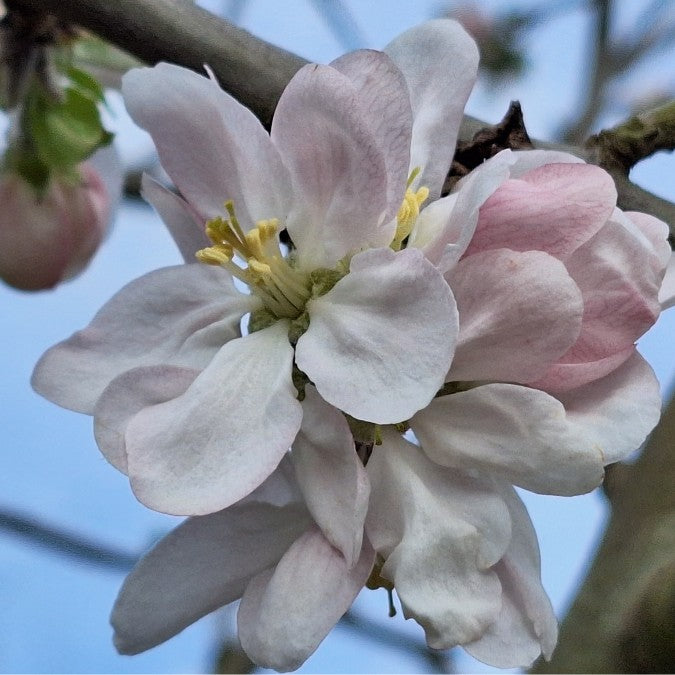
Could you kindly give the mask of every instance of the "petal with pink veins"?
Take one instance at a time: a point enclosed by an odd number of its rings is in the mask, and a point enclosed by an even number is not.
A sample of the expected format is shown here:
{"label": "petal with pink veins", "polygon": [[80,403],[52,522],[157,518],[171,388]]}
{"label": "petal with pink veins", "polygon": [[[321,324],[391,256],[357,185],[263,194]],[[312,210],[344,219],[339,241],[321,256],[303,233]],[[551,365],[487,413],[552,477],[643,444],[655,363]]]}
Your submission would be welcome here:
{"label": "petal with pink veins", "polygon": [[446,276],[457,302],[460,319],[460,332],[456,351],[447,380],[495,380],[509,382],[527,382],[543,375],[576,341],[580,331],[584,307],[580,291],[562,263],[548,254],[539,251],[515,252],[505,248],[482,252],[463,258]]}
{"label": "petal with pink veins", "polygon": [[[373,135],[380,145],[386,166],[387,180],[387,201],[389,208],[383,222],[388,223],[395,217],[404,198],[410,160],[410,147],[412,128],[412,112],[405,79],[400,71],[388,56],[382,52],[371,50],[360,50],[343,55],[329,64],[349,78],[356,89],[359,102],[369,113],[367,119],[374,124]],[[388,240],[383,240],[382,245],[388,245],[394,237],[393,223]]]}
{"label": "petal with pink veins", "polygon": [[465,255],[496,248],[509,248],[520,251],[541,250],[561,259],[565,258],[600,230],[611,214],[616,204],[616,188],[608,173],[593,165],[568,163],[545,165],[525,173],[518,179],[511,179],[503,183],[481,208],[478,226]]}
{"label": "petal with pink veins", "polygon": [[287,322],[281,321],[268,328],[227,343],[183,395],[140,411],[128,424],[125,437],[131,486],[139,501],[156,510],[179,515],[202,515],[220,510],[238,501],[250,493],[272,473],[291,446],[300,426],[302,411],[291,377],[293,350],[287,339]]}
{"label": "petal with pink veins", "polygon": [[435,267],[415,248],[395,253],[389,249],[375,249],[358,254],[352,259],[350,273],[339,281],[329,292],[308,302],[310,325],[296,345],[296,363],[308,376],[324,399],[341,410],[358,419],[382,424],[399,422],[410,417],[417,410],[427,405],[441,386],[453,355],[458,328],[455,302],[449,287]]}
{"label": "petal with pink veins", "polygon": [[307,269],[334,266],[338,260],[365,247],[388,245],[391,239],[391,227],[381,228],[389,211],[387,165],[381,143],[375,132],[374,111],[365,110],[360,101],[357,90],[350,78],[329,66],[309,64],[297,73],[282,94],[273,119],[271,135],[292,177],[294,202],[286,225],[290,236],[296,247],[300,267]]}
{"label": "petal with pink veins", "polygon": [[269,136],[253,113],[220,88],[216,82],[185,68],[166,63],[160,63],[152,68],[133,69],[124,76],[122,88],[126,106],[134,121],[150,133],[157,148],[162,165],[182,194],[204,221],[225,214],[224,205],[225,200],[233,200],[238,218],[244,230],[250,229],[258,220],[275,218],[284,219],[288,212],[290,189],[289,177]]}

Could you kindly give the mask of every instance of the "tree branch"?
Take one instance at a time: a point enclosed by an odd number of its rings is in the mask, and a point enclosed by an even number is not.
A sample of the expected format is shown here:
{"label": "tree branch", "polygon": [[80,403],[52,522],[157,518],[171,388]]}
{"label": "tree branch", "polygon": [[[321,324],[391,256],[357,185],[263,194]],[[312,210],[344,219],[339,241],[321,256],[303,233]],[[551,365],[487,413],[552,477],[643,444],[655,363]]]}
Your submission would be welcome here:
{"label": "tree branch", "polygon": [[[38,0],[6,0],[6,5],[26,11],[49,12],[89,30],[148,63],[165,60],[202,72],[205,62],[212,68],[222,87],[254,112],[268,128],[277,102],[288,81],[306,61],[300,57],[263,41],[198,7],[188,0]],[[615,176],[619,193],[619,207],[629,210],[641,210],[652,214],[668,223],[675,238],[675,205],[640,188],[624,178]],[[575,154],[594,164],[601,164],[596,154],[580,147],[554,145],[534,140],[535,147],[555,147]],[[460,136],[461,140],[470,140],[474,132],[487,125],[475,118],[465,117]]]}
{"label": "tree branch", "polygon": [[48,0],[6,0],[6,6],[21,10],[53,13],[62,19],[87,29],[149,64],[167,60],[203,73],[203,64],[208,64],[217,76],[222,87],[247,106],[268,126],[277,102],[284,88],[295,72],[307,62],[302,58],[259,39],[186,0]]}

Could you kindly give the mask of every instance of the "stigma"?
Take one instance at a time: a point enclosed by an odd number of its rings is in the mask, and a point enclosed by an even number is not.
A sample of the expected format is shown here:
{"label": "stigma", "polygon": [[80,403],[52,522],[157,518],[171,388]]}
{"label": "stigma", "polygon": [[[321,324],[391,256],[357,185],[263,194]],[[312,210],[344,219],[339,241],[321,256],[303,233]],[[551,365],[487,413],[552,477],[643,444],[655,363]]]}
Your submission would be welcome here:
{"label": "stigma", "polygon": [[206,223],[205,231],[213,245],[195,252],[196,258],[202,263],[222,267],[248,286],[277,318],[297,318],[304,310],[305,305],[311,294],[309,277],[294,268],[279,246],[279,223],[277,219],[261,220],[248,232],[244,233],[236,216],[233,201],[224,202],[228,218],[219,216]]}

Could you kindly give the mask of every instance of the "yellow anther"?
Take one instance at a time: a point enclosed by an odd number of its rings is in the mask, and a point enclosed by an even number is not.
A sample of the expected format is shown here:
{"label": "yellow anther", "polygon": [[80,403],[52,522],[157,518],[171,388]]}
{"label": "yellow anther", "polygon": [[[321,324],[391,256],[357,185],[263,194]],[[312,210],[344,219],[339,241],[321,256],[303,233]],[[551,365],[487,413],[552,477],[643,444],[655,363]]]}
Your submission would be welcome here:
{"label": "yellow anther", "polygon": [[[419,215],[421,206],[428,197],[429,193],[428,188],[422,186],[415,192],[408,186],[402,203],[397,215],[397,228],[395,236],[390,247],[395,250],[399,250],[405,238],[409,235],[416,220]],[[414,178],[415,172],[412,173],[410,179]]]}
{"label": "yellow anther", "polygon": [[207,264],[221,266],[226,265],[231,262],[232,255],[232,251],[231,247],[220,245],[206,248],[200,250],[195,253],[196,258],[201,262]]}
{"label": "yellow anther", "polygon": [[250,258],[247,262],[249,268],[258,278],[262,279],[271,277],[272,273],[271,269],[269,265],[258,260],[254,258]]}
{"label": "yellow anther", "polygon": [[250,258],[264,259],[263,240],[259,228],[255,228],[245,235],[245,240],[248,250]]}

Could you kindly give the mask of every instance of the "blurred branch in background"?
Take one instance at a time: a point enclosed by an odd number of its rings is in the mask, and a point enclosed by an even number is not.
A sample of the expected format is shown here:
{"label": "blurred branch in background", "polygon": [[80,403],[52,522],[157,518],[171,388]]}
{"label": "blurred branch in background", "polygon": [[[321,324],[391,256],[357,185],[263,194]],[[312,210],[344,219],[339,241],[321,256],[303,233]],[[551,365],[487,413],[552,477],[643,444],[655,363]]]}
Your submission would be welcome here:
{"label": "blurred branch in background", "polygon": [[587,0],[560,0],[550,1],[525,9],[512,8],[504,12],[491,14],[474,2],[456,2],[441,15],[458,20],[477,42],[481,56],[480,71],[496,84],[508,78],[524,75],[529,66],[524,41],[528,33],[540,24],[545,23],[560,15],[574,11],[585,5]]}
{"label": "blurred branch in background", "polygon": [[93,566],[104,567],[122,573],[130,571],[138,559],[137,555],[114,549],[103,543],[90,540],[45,523],[39,520],[3,507],[0,511],[0,530],[28,541],[33,544],[62,556],[81,561]]}
{"label": "blurred branch in background", "polygon": [[[621,79],[642,63],[646,57],[666,50],[675,51],[675,14],[670,0],[654,0],[646,6],[632,23],[629,32],[618,34],[613,25],[617,7],[614,0],[571,0],[567,2],[543,2],[525,10],[511,9],[491,15],[472,2],[457,2],[444,14],[461,22],[476,40],[481,52],[481,71],[494,82],[524,75],[528,67],[525,40],[534,28],[569,13],[582,10],[591,17],[592,25],[588,50],[586,77],[575,116],[560,132],[560,138],[572,145],[580,145],[595,127],[601,115],[614,106]],[[654,107],[673,96],[666,83],[654,99],[640,102],[639,107]],[[632,91],[627,101],[634,106],[639,102]]]}

